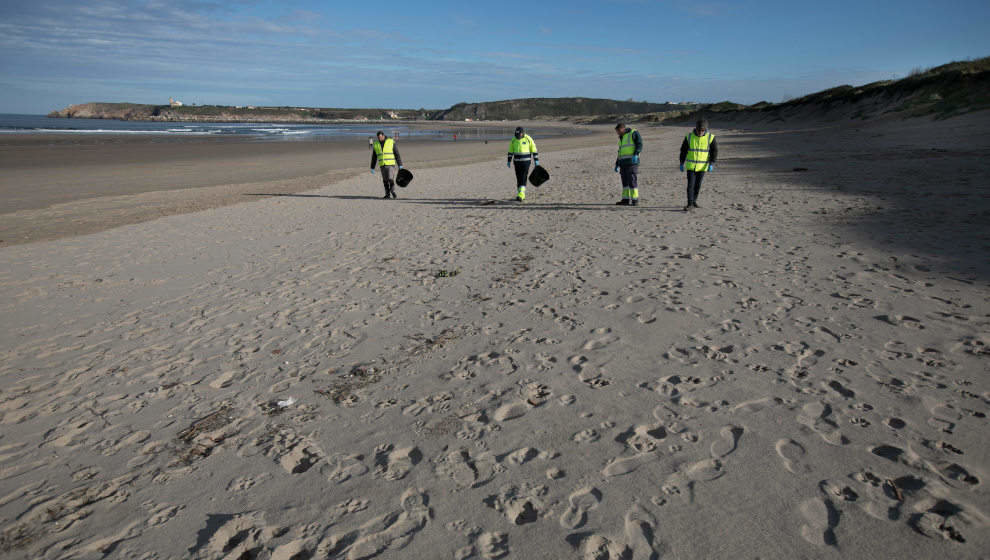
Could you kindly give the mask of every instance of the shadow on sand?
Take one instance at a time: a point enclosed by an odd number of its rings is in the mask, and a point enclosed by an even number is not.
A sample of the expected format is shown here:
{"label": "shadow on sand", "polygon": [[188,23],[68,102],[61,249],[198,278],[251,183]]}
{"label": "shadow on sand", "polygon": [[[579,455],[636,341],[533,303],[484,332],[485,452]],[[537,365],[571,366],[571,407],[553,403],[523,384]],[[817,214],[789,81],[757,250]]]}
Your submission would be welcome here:
{"label": "shadow on sand", "polygon": [[[811,218],[828,226],[841,243],[853,242],[881,250],[902,261],[907,260],[919,271],[954,275],[963,281],[990,280],[990,133],[990,114],[975,113],[939,122],[918,118],[905,121],[845,124],[827,129],[762,133],[748,132],[724,135],[720,142],[725,172],[735,186],[769,201],[774,192],[788,190],[813,191],[835,195],[828,208],[802,208]],[[780,209],[795,215],[801,205],[787,205]],[[752,157],[731,157],[738,153],[759,154]]]}
{"label": "shadow on sand", "polygon": [[[613,203],[553,203],[531,202],[520,203],[512,200],[501,200],[478,198],[457,198],[449,199],[411,198],[402,196],[402,191],[398,191],[400,196],[396,199],[387,202],[394,203],[415,204],[441,207],[447,209],[483,209],[525,211],[555,211],[568,210],[575,211],[674,212],[683,213],[682,207],[668,206],[650,206],[644,203],[634,208],[617,206]],[[345,200],[383,200],[378,196],[348,195],[324,195],[281,193],[248,193],[244,196],[271,197],[286,197],[319,198]]]}

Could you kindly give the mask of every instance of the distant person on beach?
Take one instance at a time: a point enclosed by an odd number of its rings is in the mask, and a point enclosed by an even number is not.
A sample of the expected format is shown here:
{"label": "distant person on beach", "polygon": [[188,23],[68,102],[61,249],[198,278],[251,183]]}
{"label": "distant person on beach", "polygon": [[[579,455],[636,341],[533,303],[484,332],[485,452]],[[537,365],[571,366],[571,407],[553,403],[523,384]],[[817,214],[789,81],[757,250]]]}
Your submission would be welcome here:
{"label": "distant person on beach", "polygon": [[618,138],[618,153],[615,165],[615,171],[620,173],[623,190],[621,199],[615,205],[637,205],[639,196],[638,189],[638,176],[639,155],[643,148],[642,138],[637,130],[628,128],[622,123],[618,123],[615,128]]}
{"label": "distant person on beach", "polygon": [[377,139],[373,144],[373,151],[371,161],[371,173],[374,174],[376,163],[381,167],[382,178],[385,190],[385,194],[383,199],[396,199],[395,184],[394,178],[397,173],[397,169],[402,169],[402,160],[394,140],[386,136],[383,131],[378,131],[376,135]]}
{"label": "distant person on beach", "polygon": [[709,124],[707,120],[700,119],[696,123],[696,127],[686,135],[680,149],[680,171],[687,173],[687,203],[683,210],[686,212],[698,207],[697,200],[705,173],[713,170],[717,157],[717,145],[714,135],[708,131]]}
{"label": "distant person on beach", "polygon": [[531,163],[539,164],[537,148],[533,139],[520,126],[515,129],[513,138],[510,142],[507,159],[507,167],[515,166],[515,172],[517,187],[516,201],[524,202],[526,196],[525,192],[529,170]]}

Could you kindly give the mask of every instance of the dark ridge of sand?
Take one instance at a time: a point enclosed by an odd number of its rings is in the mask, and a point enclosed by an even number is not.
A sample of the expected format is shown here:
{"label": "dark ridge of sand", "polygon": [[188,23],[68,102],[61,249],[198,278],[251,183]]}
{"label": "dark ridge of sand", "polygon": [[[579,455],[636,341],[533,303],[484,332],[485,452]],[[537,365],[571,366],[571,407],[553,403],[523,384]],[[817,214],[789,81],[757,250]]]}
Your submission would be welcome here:
{"label": "dark ridge of sand", "polygon": [[[63,134],[25,135],[0,135],[0,247],[95,232],[169,215],[190,212],[257,199],[257,195],[289,194],[311,190],[360,173],[368,174],[370,151],[365,138],[297,141],[259,141],[255,139],[223,137],[180,138],[151,136]],[[490,161],[501,165],[506,152],[505,141],[475,141],[439,142],[431,140],[402,139],[399,144],[404,165],[412,170]],[[591,134],[566,135],[537,139],[541,152],[606,144],[613,141],[608,127],[587,127]],[[368,175],[366,195],[376,195],[381,189],[380,177]]]}

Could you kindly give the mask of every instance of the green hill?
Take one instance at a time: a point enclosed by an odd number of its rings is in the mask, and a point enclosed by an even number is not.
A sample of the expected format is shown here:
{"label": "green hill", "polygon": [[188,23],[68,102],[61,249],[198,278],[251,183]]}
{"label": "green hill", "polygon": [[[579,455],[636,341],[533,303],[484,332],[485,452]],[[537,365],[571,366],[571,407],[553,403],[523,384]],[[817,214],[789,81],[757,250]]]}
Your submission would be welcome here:
{"label": "green hill", "polygon": [[626,114],[661,113],[693,109],[696,105],[682,105],[670,103],[656,103],[575,97],[563,98],[529,98],[473,103],[459,103],[435,116],[438,120],[511,120],[554,119],[571,117]]}

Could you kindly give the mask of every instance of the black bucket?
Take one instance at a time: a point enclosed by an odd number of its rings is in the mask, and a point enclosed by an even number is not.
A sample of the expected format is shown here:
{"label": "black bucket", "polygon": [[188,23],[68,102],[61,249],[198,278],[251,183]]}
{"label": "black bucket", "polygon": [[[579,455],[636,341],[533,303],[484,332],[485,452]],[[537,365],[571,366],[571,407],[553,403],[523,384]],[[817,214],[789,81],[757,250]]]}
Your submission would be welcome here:
{"label": "black bucket", "polygon": [[403,188],[407,187],[414,177],[412,173],[408,170],[403,168],[398,171],[395,181],[398,186]]}
{"label": "black bucket", "polygon": [[528,179],[530,183],[534,186],[538,187],[544,183],[549,180],[550,176],[546,169],[541,166],[537,165],[530,174]]}

